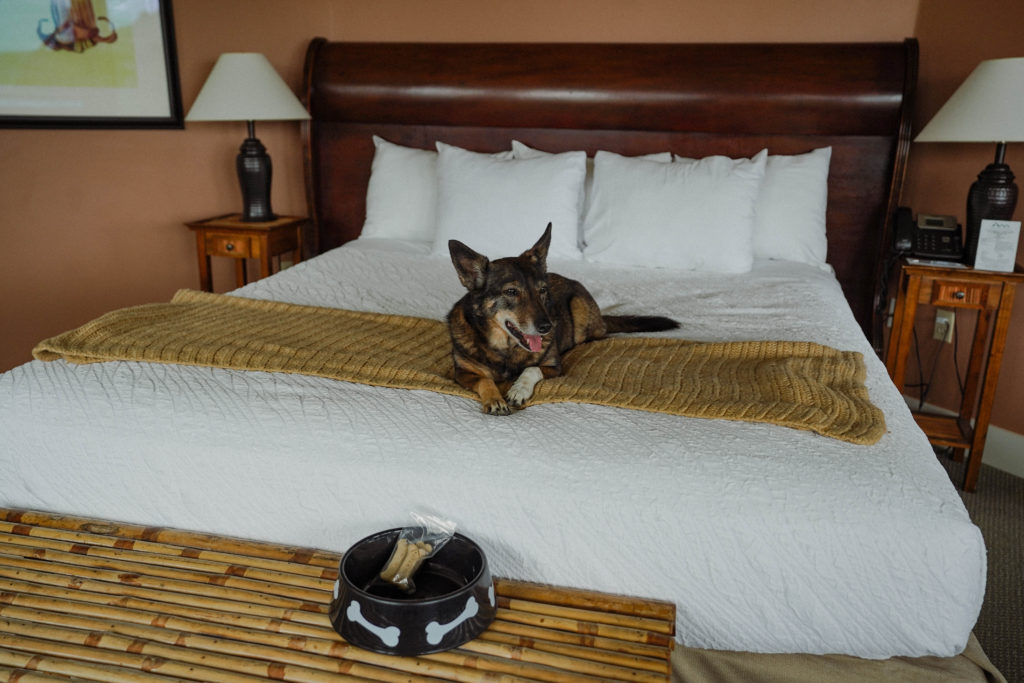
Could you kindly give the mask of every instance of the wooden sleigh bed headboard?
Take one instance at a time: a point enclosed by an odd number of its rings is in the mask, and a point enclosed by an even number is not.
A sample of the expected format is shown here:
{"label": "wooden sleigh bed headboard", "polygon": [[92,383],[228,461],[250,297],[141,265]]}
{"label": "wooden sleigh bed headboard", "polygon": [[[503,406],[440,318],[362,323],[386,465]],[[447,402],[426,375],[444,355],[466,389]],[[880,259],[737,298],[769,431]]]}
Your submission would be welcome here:
{"label": "wooden sleigh bed headboard", "polygon": [[358,237],[365,217],[365,196],[374,150],[372,133],[402,145],[432,149],[436,140],[483,152],[507,150],[513,138],[546,151],[586,150],[590,155],[601,149],[632,155],[669,151],[691,158],[717,154],[746,158],[767,147],[773,154],[797,154],[830,144],[833,149],[829,179],[828,256],[854,313],[870,340],[873,336],[875,293],[889,239],[889,224],[899,197],[909,144],[909,116],[917,69],[917,41],[855,44],[473,44],[347,43],[315,38],[308,47],[303,96],[313,119],[305,129],[308,200],[316,228],[305,244],[306,253],[320,253]]}

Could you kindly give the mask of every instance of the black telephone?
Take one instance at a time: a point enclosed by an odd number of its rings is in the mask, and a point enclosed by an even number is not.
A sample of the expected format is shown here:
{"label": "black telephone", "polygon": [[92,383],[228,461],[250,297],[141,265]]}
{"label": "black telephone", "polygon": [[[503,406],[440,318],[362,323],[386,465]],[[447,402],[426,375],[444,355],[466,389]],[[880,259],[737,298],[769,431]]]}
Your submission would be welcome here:
{"label": "black telephone", "polygon": [[924,214],[919,214],[915,222],[910,208],[900,207],[896,211],[894,248],[899,254],[908,253],[913,256],[954,261],[960,261],[964,258],[961,231],[955,217]]}

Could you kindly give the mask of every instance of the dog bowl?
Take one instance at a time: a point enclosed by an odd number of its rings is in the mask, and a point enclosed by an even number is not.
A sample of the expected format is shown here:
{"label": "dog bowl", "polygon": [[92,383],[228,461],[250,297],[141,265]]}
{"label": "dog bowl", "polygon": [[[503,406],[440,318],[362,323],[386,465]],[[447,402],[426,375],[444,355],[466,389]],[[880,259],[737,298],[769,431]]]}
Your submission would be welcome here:
{"label": "dog bowl", "polygon": [[485,555],[480,547],[470,539],[457,533],[433,556],[424,562],[414,576],[415,592],[408,594],[374,580],[391,554],[402,529],[392,529],[374,534],[357,542],[343,556],[328,615],[334,628],[346,641],[361,648],[381,653],[409,656],[438,652],[457,647],[481,634],[494,620],[496,610],[495,594]]}

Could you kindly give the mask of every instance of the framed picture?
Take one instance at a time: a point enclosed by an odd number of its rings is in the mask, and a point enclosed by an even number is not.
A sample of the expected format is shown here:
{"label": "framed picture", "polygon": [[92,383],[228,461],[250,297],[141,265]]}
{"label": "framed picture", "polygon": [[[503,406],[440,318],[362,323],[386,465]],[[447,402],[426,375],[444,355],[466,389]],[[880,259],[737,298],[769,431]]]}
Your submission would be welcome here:
{"label": "framed picture", "polygon": [[0,127],[73,128],[182,128],[183,120],[171,5],[170,0],[0,0]]}

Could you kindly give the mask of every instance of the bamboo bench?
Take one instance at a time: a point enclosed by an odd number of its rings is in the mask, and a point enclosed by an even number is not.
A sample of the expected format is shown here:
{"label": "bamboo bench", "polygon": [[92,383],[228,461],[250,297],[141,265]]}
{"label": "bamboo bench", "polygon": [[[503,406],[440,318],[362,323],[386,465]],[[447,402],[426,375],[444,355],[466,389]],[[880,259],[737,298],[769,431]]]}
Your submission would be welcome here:
{"label": "bamboo bench", "polygon": [[332,628],[327,616],[340,554],[182,531],[0,508],[0,681],[103,681],[109,683],[145,681],[324,681],[347,680],[400,681],[576,681],[595,680],[668,681],[675,619],[674,604],[500,579],[495,581],[499,616],[485,634],[455,650],[413,658],[382,655],[348,645]]}

